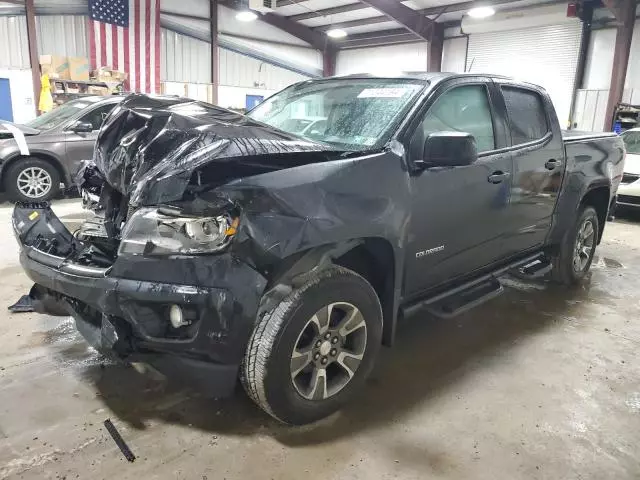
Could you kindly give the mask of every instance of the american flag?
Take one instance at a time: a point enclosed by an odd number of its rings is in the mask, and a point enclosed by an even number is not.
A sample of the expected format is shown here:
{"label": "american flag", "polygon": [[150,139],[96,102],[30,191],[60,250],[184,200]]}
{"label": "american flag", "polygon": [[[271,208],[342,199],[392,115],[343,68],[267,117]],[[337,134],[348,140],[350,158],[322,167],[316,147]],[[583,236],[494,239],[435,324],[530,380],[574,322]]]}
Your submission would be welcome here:
{"label": "american flag", "polygon": [[127,91],[150,93],[159,93],[160,86],[160,0],[89,0],[89,21],[90,59],[93,68],[105,66],[128,73],[128,78],[124,86]]}

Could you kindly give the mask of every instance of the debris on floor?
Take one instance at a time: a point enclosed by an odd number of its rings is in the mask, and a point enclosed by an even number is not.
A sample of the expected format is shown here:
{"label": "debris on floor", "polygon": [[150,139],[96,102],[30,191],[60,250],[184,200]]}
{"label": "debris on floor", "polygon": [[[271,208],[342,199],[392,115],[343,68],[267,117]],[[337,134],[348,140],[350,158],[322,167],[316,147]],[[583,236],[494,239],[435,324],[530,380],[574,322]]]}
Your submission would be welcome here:
{"label": "debris on floor", "polygon": [[110,419],[104,420],[104,425],[107,430],[125,457],[129,462],[134,462],[136,458],[117,430],[113,424]]}
{"label": "debris on floor", "polygon": [[34,310],[33,298],[28,294],[20,297],[20,299],[15,303],[9,306],[8,310],[13,313],[18,313],[33,312]]}

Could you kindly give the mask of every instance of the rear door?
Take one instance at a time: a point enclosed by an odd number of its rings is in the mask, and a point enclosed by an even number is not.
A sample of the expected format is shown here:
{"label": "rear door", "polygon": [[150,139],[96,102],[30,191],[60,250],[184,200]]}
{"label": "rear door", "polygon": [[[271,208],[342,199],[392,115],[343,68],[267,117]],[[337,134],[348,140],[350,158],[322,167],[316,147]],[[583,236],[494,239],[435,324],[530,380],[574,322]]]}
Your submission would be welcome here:
{"label": "rear door", "polygon": [[471,133],[476,138],[479,159],[472,165],[453,167],[435,167],[413,174],[410,181],[412,197],[412,216],[408,231],[405,285],[405,294],[409,297],[493,263],[503,257],[504,233],[508,230],[507,219],[511,186],[510,178],[512,167],[510,152],[505,153],[506,141],[503,114],[497,111],[494,101],[496,96],[495,87],[489,79],[468,77],[449,81],[436,92],[422,117],[409,142],[409,154],[412,160],[422,159],[422,149],[426,136],[436,131],[457,131]]}
{"label": "rear door", "polygon": [[116,103],[101,104],[89,110],[75,121],[89,123],[93,126],[92,132],[80,133],[69,130],[65,131],[66,141],[66,159],[67,167],[73,178],[79,167],[82,160],[91,160],[93,157],[93,151],[99,130],[104,120],[116,105]]}
{"label": "rear door", "polygon": [[542,245],[551,226],[552,217],[563,177],[565,156],[563,141],[555,112],[544,91],[536,87],[507,81],[496,81],[504,100],[504,106],[507,114],[508,138],[513,159],[513,180],[511,186],[511,207],[509,211],[509,224],[513,229],[510,240],[505,245],[508,254],[516,254]]}

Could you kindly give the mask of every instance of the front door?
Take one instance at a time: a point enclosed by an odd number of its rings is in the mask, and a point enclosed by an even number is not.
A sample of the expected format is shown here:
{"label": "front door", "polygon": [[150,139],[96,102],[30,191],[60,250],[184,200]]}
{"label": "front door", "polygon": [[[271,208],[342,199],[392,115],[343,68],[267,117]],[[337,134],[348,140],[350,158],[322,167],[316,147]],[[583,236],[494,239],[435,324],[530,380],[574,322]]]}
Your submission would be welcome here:
{"label": "front door", "polygon": [[510,223],[513,227],[512,236],[508,246],[511,254],[542,246],[551,226],[552,217],[563,178],[565,154],[563,141],[558,126],[552,128],[553,123],[558,124],[552,111],[544,106],[551,104],[543,99],[542,92],[504,81],[499,81],[506,109],[508,121],[508,128],[514,165],[514,169],[511,196]]}
{"label": "front door", "polygon": [[506,142],[504,124],[496,122],[495,110],[491,99],[494,95],[491,82],[462,81],[441,93],[427,111],[421,124],[416,130],[410,142],[409,153],[414,159],[420,157],[426,136],[437,131],[458,131],[470,133],[475,137],[479,156],[475,163],[467,166],[429,168],[411,177],[412,215],[408,236],[405,284],[405,295],[412,296],[462,275],[491,264],[503,257],[504,234],[509,230],[506,221],[510,197],[512,162],[510,154],[502,150]]}
{"label": "front door", "polygon": [[70,130],[66,132],[66,142],[67,166],[73,178],[83,160],[91,160],[93,157],[94,146],[97,139],[99,130],[103,122],[106,117],[116,105],[115,102],[98,106],[85,114],[76,121],[81,122],[90,123],[93,127],[91,132],[75,132]]}

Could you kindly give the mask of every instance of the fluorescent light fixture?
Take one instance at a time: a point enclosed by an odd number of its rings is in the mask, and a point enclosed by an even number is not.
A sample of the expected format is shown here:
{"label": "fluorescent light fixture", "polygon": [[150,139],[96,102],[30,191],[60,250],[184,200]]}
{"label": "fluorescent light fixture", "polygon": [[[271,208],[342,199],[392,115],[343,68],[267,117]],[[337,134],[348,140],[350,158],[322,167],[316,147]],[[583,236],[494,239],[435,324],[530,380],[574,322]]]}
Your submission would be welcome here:
{"label": "fluorescent light fixture", "polygon": [[327,35],[332,38],[343,38],[347,36],[347,32],[345,30],[337,28],[332,28],[326,32]]}
{"label": "fluorescent light fixture", "polygon": [[468,15],[473,18],[477,18],[480,19],[489,17],[495,14],[495,9],[490,6],[481,6],[470,9],[468,12]]}
{"label": "fluorescent light fixture", "polygon": [[258,18],[257,14],[252,11],[248,10],[244,10],[246,11],[241,11],[236,14],[236,19],[243,22],[249,22],[254,21]]}

